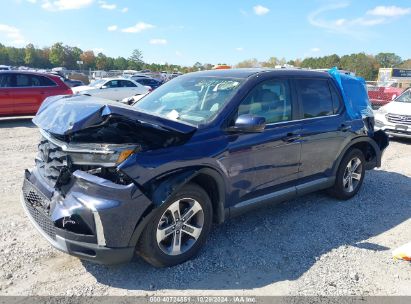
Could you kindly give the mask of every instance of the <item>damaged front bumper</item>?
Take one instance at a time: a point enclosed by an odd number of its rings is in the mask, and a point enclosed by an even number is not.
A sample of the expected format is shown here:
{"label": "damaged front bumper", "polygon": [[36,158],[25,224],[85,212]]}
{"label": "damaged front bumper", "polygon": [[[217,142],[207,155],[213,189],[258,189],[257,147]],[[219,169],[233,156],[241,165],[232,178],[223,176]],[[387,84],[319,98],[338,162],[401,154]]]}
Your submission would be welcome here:
{"label": "damaged front bumper", "polygon": [[105,264],[113,264],[127,262],[134,256],[135,246],[131,241],[132,237],[137,225],[145,212],[151,204],[150,200],[132,183],[128,185],[121,185],[79,170],[73,173],[71,186],[64,196],[58,191],[50,186],[39,173],[36,168],[26,171],[23,185],[22,198],[23,207],[32,223],[47,240],[56,248],[79,258]]}

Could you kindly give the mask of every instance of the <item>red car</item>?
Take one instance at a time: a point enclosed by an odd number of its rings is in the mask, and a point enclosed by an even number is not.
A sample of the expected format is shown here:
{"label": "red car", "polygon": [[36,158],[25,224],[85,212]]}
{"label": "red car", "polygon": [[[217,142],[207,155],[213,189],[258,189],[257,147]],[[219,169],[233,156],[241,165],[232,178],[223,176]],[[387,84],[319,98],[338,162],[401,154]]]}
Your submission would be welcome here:
{"label": "red car", "polygon": [[0,71],[0,116],[32,115],[36,113],[44,99],[50,96],[73,94],[72,90],[61,80],[59,76],[43,73],[14,71]]}
{"label": "red car", "polygon": [[402,93],[404,89],[393,86],[395,83],[391,84],[386,84],[374,86],[368,86],[368,94],[371,104],[374,109],[378,109],[378,108],[387,104],[393,100]]}

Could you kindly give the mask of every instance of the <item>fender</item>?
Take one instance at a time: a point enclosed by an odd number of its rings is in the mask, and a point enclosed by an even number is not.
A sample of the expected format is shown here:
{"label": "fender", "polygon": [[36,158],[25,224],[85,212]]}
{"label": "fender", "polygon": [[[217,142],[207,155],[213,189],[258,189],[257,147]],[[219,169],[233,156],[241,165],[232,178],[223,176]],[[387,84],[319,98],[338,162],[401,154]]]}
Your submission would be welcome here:
{"label": "fender", "polygon": [[[382,154],[384,150],[388,145],[388,140],[384,132],[385,137],[380,134],[376,132],[373,138],[365,136],[358,137],[349,142],[341,152],[337,160],[334,165],[332,172],[332,175],[335,176],[342,160],[347,151],[355,145],[359,143],[368,143],[373,149],[375,153],[375,160],[371,162],[367,162],[366,167],[367,170],[371,170],[375,167],[381,167],[381,162]],[[382,138],[382,140],[377,140],[378,136]]]}
{"label": "fender", "polygon": [[155,179],[147,186],[148,190],[147,197],[151,200],[152,204],[150,208],[138,223],[130,240],[129,246],[136,246],[136,245],[141,234],[146,226],[150,221],[155,213],[154,211],[176,193],[185,185],[202,174],[206,175],[214,179],[215,182],[218,189],[218,200],[216,204],[213,204],[213,209],[216,220],[219,224],[225,221],[225,183],[220,173],[213,169],[207,167],[197,168],[191,168],[178,169],[177,171],[173,171]]}

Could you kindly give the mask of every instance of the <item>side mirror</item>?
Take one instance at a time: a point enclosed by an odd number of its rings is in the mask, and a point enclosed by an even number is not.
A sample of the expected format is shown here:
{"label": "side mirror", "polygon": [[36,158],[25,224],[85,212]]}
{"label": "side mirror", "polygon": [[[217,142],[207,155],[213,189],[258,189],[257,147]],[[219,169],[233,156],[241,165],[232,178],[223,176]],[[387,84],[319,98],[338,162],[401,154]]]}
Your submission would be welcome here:
{"label": "side mirror", "polygon": [[104,89],[109,88],[105,85],[104,85],[100,87],[100,89]]}
{"label": "side mirror", "polygon": [[234,126],[228,128],[227,131],[231,132],[246,133],[256,133],[261,132],[265,129],[266,123],[266,121],[264,117],[257,116],[250,114],[243,114],[245,115],[240,115],[236,120]]}

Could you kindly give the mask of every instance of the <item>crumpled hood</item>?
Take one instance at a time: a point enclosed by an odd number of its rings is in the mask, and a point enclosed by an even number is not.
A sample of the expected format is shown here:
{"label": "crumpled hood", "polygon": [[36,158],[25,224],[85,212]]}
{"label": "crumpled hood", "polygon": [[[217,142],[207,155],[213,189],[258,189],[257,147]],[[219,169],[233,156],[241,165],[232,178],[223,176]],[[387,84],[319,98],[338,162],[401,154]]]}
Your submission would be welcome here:
{"label": "crumpled hood", "polygon": [[137,111],[132,107],[116,102],[112,102],[105,99],[81,95],[79,96],[55,96],[46,99],[33,119],[33,123],[42,129],[50,133],[58,135],[68,135],[78,131],[102,124],[110,117],[121,117],[148,126],[158,129],[164,129],[184,134],[188,134],[197,129],[192,126],[145,113]]}

